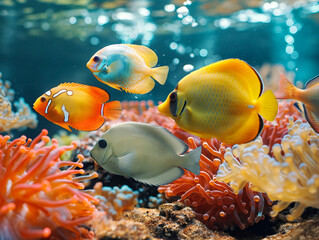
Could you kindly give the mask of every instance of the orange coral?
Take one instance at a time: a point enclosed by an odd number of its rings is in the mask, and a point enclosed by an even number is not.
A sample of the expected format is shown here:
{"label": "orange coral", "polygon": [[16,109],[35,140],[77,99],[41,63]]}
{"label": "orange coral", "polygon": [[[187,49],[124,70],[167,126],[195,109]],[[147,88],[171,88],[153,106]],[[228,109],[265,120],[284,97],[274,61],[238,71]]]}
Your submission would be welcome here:
{"label": "orange coral", "polygon": [[[93,203],[98,203],[97,199],[79,190],[85,187],[80,181],[86,178],[92,178],[96,175],[79,177],[74,177],[75,174],[84,174],[84,169],[76,170],[76,167],[82,168],[82,164],[83,156],[79,155],[79,162],[73,162],[60,161],[60,156],[66,151],[75,149],[76,144],[72,142],[72,145],[59,147],[56,140],[52,138],[52,146],[45,146],[50,141],[47,130],[43,130],[34,140],[28,139],[24,136],[9,142],[10,137],[0,135],[0,239],[25,239],[46,238],[48,237],[60,239],[77,239],[81,236],[88,238],[92,238],[94,234],[80,225],[91,219],[93,212],[97,211]],[[64,170],[60,170],[60,168],[69,167]]]}
{"label": "orange coral", "polygon": [[[264,218],[264,214],[269,214],[271,202],[264,194],[253,191],[247,186],[236,195],[229,185],[216,179],[216,174],[220,165],[224,160],[224,156],[226,145],[215,139],[212,139],[208,142],[202,143],[203,147],[203,151],[201,156],[200,163],[201,170],[199,177],[186,170],[182,177],[167,185],[159,187],[159,192],[165,192],[166,197],[180,196],[182,201],[188,206],[191,206],[197,214],[198,219],[205,223],[209,228],[216,229],[224,229],[229,227],[238,226],[242,229]],[[197,146],[193,138],[189,138],[190,148],[194,150]]]}

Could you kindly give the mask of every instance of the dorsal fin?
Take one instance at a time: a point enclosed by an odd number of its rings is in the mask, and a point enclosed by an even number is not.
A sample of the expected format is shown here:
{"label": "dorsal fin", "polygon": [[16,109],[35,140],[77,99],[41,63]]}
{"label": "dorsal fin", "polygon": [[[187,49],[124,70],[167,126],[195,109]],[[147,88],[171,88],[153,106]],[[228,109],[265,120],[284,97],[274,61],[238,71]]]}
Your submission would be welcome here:
{"label": "dorsal fin", "polygon": [[258,98],[262,94],[263,88],[263,82],[260,76],[256,70],[243,60],[237,59],[226,59],[209,65],[191,73],[192,74],[205,73],[209,72],[210,73],[223,73],[228,75],[239,81],[242,86],[243,84],[244,89],[247,89],[249,96],[254,100]]}
{"label": "dorsal fin", "polygon": [[316,76],[308,81],[305,85],[306,90],[308,88],[310,88],[319,83],[319,75]]}
{"label": "dorsal fin", "polygon": [[68,82],[66,83],[62,83],[59,85],[57,86],[60,88],[64,88],[69,89],[73,91],[81,90],[95,97],[98,101],[105,102],[109,100],[109,94],[104,90],[100,88],[92,86],[82,84],[78,83]]}
{"label": "dorsal fin", "polygon": [[145,46],[140,45],[128,44],[124,44],[132,48],[143,58],[145,62],[148,67],[153,67],[157,64],[158,58],[155,52],[149,48]]}

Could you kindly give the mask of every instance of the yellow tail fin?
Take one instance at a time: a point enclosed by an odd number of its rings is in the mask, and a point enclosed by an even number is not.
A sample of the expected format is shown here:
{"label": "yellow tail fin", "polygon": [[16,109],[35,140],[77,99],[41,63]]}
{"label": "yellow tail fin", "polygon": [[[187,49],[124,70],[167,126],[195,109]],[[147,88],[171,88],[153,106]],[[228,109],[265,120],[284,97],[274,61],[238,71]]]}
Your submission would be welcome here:
{"label": "yellow tail fin", "polygon": [[161,84],[162,86],[166,81],[169,69],[169,67],[167,66],[161,66],[163,67],[152,68],[151,77]]}
{"label": "yellow tail fin", "polygon": [[277,114],[278,110],[278,103],[275,96],[271,90],[268,90],[262,94],[257,100],[257,105],[258,113],[267,120],[269,121],[273,121],[275,118]]}
{"label": "yellow tail fin", "polygon": [[102,115],[109,119],[114,120],[116,120],[120,118],[122,111],[122,107],[120,102],[118,101],[110,101],[112,102],[107,102],[102,105],[101,113],[102,111],[103,113]]}

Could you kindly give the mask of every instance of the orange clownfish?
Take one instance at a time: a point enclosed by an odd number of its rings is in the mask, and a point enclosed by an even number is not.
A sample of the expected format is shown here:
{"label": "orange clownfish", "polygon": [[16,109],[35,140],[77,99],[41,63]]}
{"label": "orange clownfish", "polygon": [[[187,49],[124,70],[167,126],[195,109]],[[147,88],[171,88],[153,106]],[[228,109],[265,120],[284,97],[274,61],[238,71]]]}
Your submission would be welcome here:
{"label": "orange clownfish", "polygon": [[113,120],[117,119],[120,117],[122,109],[120,101],[115,101],[107,102],[109,99],[109,94],[105,91],[99,88],[91,86],[75,83],[63,83],[58,86],[51,89],[46,92],[35,101],[33,108],[40,114],[52,122],[70,131],[71,131],[70,127],[84,131],[91,131],[96,130],[104,124],[106,118]]}

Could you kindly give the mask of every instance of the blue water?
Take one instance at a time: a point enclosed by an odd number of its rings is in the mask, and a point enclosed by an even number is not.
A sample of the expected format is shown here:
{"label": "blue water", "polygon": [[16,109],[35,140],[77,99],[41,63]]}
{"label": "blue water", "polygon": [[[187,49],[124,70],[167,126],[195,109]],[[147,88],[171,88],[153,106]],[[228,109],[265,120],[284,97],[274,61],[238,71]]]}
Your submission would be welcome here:
{"label": "blue water", "polygon": [[[317,1],[291,1],[287,4],[280,1],[219,1],[171,1],[145,0],[133,1],[121,0],[117,1],[69,0],[31,0],[0,0],[0,70],[4,78],[11,81],[17,97],[23,97],[31,105],[41,94],[63,82],[76,82],[100,87],[108,91],[112,100],[134,100],[151,99],[155,101],[164,100],[180,79],[191,71],[221,59],[230,58],[241,58],[258,69],[266,63],[283,65],[286,70],[295,73],[295,80],[304,82],[319,73],[319,5]],[[162,86],[157,83],[153,91],[144,95],[135,95],[117,91],[97,81],[85,64],[95,52],[107,45],[115,43],[132,43],[146,45],[155,51],[159,58],[158,65],[168,65],[170,70],[166,84]],[[50,135],[61,128],[38,115],[39,124],[37,130],[27,130],[32,137],[43,128],[48,128]]]}

